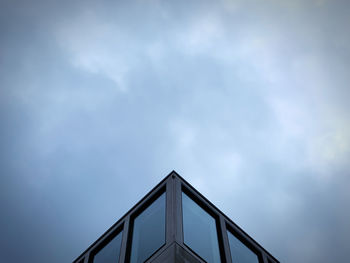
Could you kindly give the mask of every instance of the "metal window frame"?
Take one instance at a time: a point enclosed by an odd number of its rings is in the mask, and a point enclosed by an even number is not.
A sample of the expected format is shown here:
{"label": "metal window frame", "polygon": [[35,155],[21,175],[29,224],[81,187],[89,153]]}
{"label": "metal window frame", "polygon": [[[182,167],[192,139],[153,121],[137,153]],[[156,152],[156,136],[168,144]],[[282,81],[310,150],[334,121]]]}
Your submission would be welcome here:
{"label": "metal window frame", "polygon": [[158,184],[150,191],[99,238],[92,244],[78,257],[72,263],[92,263],[93,256],[104,246],[108,243],[110,237],[119,233],[118,231],[123,231],[120,254],[119,263],[129,263],[131,250],[133,220],[146,209],[156,199],[165,192],[166,200],[165,244],[152,254],[144,263],[151,263],[166,250],[175,244],[179,246],[192,255],[198,262],[204,263],[206,262],[184,243],[183,237],[182,192],[186,194],[202,208],[215,219],[218,237],[219,249],[221,259],[221,263],[231,263],[231,255],[227,233],[228,230],[257,255],[260,263],[279,263],[279,261],[240,228],[237,225],[176,172],[172,171]]}
{"label": "metal window frame", "polygon": [[[117,235],[122,234],[122,239],[123,241],[123,237],[125,234],[123,230],[123,222],[121,222],[115,229],[107,234],[105,238],[98,240],[100,241],[96,243],[94,247],[89,254],[89,256],[88,263],[93,263],[94,258],[98,252],[100,252],[108,243],[114,239]],[[119,259],[120,257],[122,246],[122,241],[121,242],[119,255]]]}
{"label": "metal window frame", "polygon": [[[214,219],[217,236],[219,252],[221,263],[225,263],[227,262],[226,258],[224,254],[224,246],[222,236],[221,228],[220,215],[210,208],[206,202],[194,191],[182,184],[181,189],[181,209],[182,207],[182,193],[186,194],[190,199],[194,202]],[[184,240],[183,242],[184,246],[194,253],[204,262],[206,262],[203,258],[194,251],[190,246],[185,244]],[[184,239],[184,231],[182,227],[182,235]],[[183,221],[183,210],[181,215]]]}
{"label": "metal window frame", "polygon": [[125,262],[130,262],[131,257],[132,247],[134,227],[134,222],[136,218],[140,215],[155,201],[161,196],[165,193],[165,227],[164,232],[165,238],[164,243],[146,259],[145,262],[148,262],[154,255],[163,250],[167,243],[167,204],[166,200],[167,200],[166,195],[167,191],[166,190],[166,186],[163,186],[158,190],[153,193],[130,215],[129,224],[128,234],[127,247],[125,259]]}
{"label": "metal window frame", "polygon": [[[250,242],[240,234],[236,231],[235,232],[227,222],[226,224],[226,234],[227,236],[229,232],[230,233],[239,241],[244,245],[256,255],[258,259],[258,262],[260,263],[264,262],[263,259],[263,254],[255,245],[254,247],[254,243]],[[232,256],[229,242],[228,241],[230,256],[230,257],[232,261]]]}

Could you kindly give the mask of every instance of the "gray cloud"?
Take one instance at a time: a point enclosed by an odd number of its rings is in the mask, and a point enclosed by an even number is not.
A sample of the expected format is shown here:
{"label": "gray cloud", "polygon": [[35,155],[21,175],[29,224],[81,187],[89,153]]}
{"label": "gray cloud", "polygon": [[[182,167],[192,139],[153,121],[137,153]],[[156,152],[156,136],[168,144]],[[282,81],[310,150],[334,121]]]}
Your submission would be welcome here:
{"label": "gray cloud", "polygon": [[1,224],[3,231],[0,241],[3,262],[70,262],[88,246],[170,171],[175,169],[282,262],[316,262],[345,261],[350,234],[348,230],[349,214],[346,208],[350,198],[348,191],[349,182],[350,128],[348,98],[349,40],[347,24],[349,5],[343,1],[267,1],[263,5],[257,1],[226,1],[214,2],[207,1],[107,1],[93,2],[19,1],[16,5],[10,1],[2,1],[0,11],[0,122],[1,163],[0,192]]}

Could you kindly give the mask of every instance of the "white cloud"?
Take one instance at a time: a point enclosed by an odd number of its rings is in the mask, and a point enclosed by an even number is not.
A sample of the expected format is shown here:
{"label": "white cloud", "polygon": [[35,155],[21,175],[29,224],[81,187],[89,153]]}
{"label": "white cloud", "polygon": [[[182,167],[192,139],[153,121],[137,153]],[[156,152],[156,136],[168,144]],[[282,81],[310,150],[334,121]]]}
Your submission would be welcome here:
{"label": "white cloud", "polygon": [[322,129],[316,134],[311,138],[309,138],[308,145],[308,161],[313,170],[317,171],[318,174],[325,175],[328,177],[336,173],[338,169],[343,169],[347,164],[350,157],[350,122],[346,120],[337,118],[337,116],[333,116],[333,119],[324,121],[326,122],[326,127]]}
{"label": "white cloud", "polygon": [[101,74],[114,81],[117,87],[121,91],[127,91],[127,84],[125,78],[130,66],[134,61],[135,57],[129,55],[134,51],[133,40],[116,25],[107,22],[92,11],[84,11],[76,17],[68,19],[65,23],[59,25],[57,32],[57,38],[62,47],[67,50],[68,55],[73,66],[80,68],[94,74]]}
{"label": "white cloud", "polygon": [[222,41],[224,40],[224,33],[225,35],[224,26],[220,18],[217,14],[210,12],[211,13],[206,13],[195,16],[186,27],[184,30],[179,31],[176,37],[181,48],[184,52],[190,54],[190,55],[205,54],[210,56],[219,53],[218,46],[222,45]]}

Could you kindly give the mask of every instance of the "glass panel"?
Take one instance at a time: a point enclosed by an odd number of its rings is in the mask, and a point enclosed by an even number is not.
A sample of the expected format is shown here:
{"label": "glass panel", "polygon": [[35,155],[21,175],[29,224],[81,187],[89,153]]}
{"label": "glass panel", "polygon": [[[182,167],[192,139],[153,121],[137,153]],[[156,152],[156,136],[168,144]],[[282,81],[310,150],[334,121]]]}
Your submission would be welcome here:
{"label": "glass panel", "polygon": [[145,210],[141,214],[135,218],[134,223],[132,242],[131,256],[130,263],[143,263],[147,259],[158,249],[165,243],[165,192],[156,200]]}
{"label": "glass panel", "polygon": [[245,245],[230,232],[228,230],[228,236],[231,254],[232,259],[232,263],[257,263],[259,262],[258,257],[256,254]]}
{"label": "glass panel", "polygon": [[108,243],[94,256],[93,263],[117,263],[119,260],[120,250],[122,238],[122,232],[116,236]]}
{"label": "glass panel", "polygon": [[217,234],[216,223],[215,219],[211,216],[184,193],[182,193],[183,215],[183,224],[184,240],[185,244],[191,248],[195,252],[205,260],[209,263],[219,263],[220,259],[219,248]]}

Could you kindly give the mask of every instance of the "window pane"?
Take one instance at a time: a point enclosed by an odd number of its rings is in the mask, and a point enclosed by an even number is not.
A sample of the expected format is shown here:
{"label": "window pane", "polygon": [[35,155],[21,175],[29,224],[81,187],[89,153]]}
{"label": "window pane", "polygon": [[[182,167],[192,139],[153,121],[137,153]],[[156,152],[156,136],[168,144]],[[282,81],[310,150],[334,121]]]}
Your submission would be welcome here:
{"label": "window pane", "polygon": [[122,239],[122,232],[116,236],[107,244],[94,256],[93,263],[118,263],[119,259],[121,243]]}
{"label": "window pane", "polygon": [[259,261],[257,255],[251,250],[246,246],[230,232],[227,232],[229,241],[230,248],[232,260],[232,263],[258,263]]}
{"label": "window pane", "polygon": [[134,223],[132,242],[131,256],[130,263],[143,263],[147,259],[158,249],[165,243],[165,192],[156,200],[145,210],[141,214],[135,218]]}
{"label": "window pane", "polygon": [[184,193],[182,193],[183,215],[183,224],[184,240],[185,244],[191,248],[195,252],[205,260],[209,263],[220,263],[220,258],[218,242],[217,234],[216,223],[215,219],[211,216]]}

